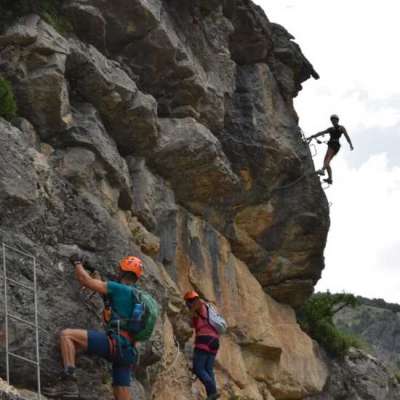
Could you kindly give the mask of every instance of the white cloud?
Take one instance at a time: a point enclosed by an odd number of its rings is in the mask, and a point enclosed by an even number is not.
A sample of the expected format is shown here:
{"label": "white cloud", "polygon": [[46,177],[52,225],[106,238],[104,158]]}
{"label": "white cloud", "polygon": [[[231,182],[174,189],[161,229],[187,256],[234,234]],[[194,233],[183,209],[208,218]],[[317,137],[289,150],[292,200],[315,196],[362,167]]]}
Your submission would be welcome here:
{"label": "white cloud", "polygon": [[318,286],[318,290],[346,291],[371,297],[380,297],[400,303],[400,282],[399,275],[400,259],[399,232],[400,220],[399,216],[400,194],[400,167],[389,167],[387,158],[385,154],[379,154],[372,157],[358,169],[350,167],[344,158],[340,157],[333,162],[335,177],[335,183],[327,192],[329,199],[332,203],[331,210],[332,225],[330,230],[326,252],[326,268],[323,273],[323,277]]}
{"label": "white cloud", "polygon": [[[397,20],[400,13],[400,3],[396,0],[340,0],[332,1],[310,0],[297,1],[291,0],[256,0],[255,2],[263,7],[271,21],[283,24],[294,36],[321,76],[319,83],[305,83],[305,89],[296,103],[305,129],[312,130],[327,124],[327,117],[334,111],[340,114],[351,127],[363,126],[368,127],[385,123],[391,126],[400,121],[400,108],[374,109],[368,107],[369,100],[385,99],[399,94],[398,75],[400,68],[400,58],[397,50],[398,46],[396,38],[400,37],[400,25]],[[315,101],[316,97],[325,99],[322,103]],[[309,117],[311,110],[316,114],[314,118]],[[321,96],[321,91],[325,92],[326,96]]]}
{"label": "white cloud", "polygon": [[[329,115],[337,113],[348,130],[355,145],[355,153],[349,152],[347,143],[343,143],[342,150],[333,162],[334,184],[326,193],[331,203],[331,225],[326,252],[326,268],[317,289],[343,290],[371,297],[380,297],[400,303],[400,234],[400,149],[391,147],[390,138],[399,137],[400,117],[400,87],[398,80],[400,61],[398,50],[400,4],[399,0],[340,0],[332,1],[310,0],[254,0],[265,9],[270,20],[282,24],[293,34],[305,53],[321,76],[321,80],[306,82],[303,90],[295,101],[302,127],[308,136],[329,126]],[[317,163],[319,167],[326,147],[320,145]],[[364,150],[356,155],[358,143]],[[355,167],[352,158],[360,160]],[[373,134],[376,130],[377,136],[374,143]],[[362,144],[372,142],[369,146]]]}

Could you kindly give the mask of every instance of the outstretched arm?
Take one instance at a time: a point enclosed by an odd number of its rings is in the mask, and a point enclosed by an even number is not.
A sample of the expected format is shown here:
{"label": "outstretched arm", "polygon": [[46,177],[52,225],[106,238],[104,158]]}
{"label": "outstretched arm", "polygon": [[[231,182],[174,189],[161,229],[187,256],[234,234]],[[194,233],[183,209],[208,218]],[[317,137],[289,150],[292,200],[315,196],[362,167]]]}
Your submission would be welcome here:
{"label": "outstretched arm", "polygon": [[313,135],[308,138],[309,139],[317,138],[318,137],[326,134],[329,133],[329,129],[326,129],[326,130],[319,132]]}
{"label": "outstretched arm", "polygon": [[349,144],[351,150],[354,150],[354,148],[351,140],[345,128],[343,126],[343,133],[346,139]]}
{"label": "outstretched arm", "polygon": [[79,282],[81,285],[90,289],[103,295],[107,295],[107,287],[106,282],[103,281],[99,279],[92,278],[89,274],[84,268],[81,262],[77,262],[76,264],[75,262],[75,271],[76,277]]}

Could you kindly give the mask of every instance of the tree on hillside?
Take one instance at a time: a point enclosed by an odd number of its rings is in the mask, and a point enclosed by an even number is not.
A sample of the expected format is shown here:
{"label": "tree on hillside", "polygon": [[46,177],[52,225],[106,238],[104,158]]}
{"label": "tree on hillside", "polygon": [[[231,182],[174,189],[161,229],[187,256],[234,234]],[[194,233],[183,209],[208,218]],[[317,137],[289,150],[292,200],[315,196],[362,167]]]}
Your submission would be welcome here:
{"label": "tree on hillside", "polygon": [[318,293],[312,296],[305,304],[298,314],[299,321],[302,329],[314,339],[332,356],[337,357],[341,357],[345,355],[350,346],[360,347],[360,342],[355,338],[339,331],[336,327],[333,321],[334,316],[341,310],[346,307],[355,307],[359,304],[357,299],[354,295],[345,293],[337,294],[331,294],[329,291],[325,293]]}

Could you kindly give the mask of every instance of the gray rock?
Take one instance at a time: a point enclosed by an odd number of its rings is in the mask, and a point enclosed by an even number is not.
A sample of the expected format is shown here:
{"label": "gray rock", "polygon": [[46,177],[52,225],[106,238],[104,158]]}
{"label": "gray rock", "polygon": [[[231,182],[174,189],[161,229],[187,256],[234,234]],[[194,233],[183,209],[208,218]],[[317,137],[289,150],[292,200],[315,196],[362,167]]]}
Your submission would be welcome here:
{"label": "gray rock", "polygon": [[[64,75],[66,58],[69,52],[69,46],[65,39],[53,28],[35,16],[30,16],[27,22],[27,28],[24,27],[25,19],[20,20],[3,36],[3,41],[7,39],[9,45],[0,51],[0,68],[11,79],[16,96],[20,114],[32,122],[41,137],[46,138],[58,134],[70,126],[71,118],[68,89]],[[30,40],[21,40],[28,35]],[[18,40],[15,36],[15,32],[19,32]]]}
{"label": "gray rock", "polygon": [[152,158],[152,162],[157,168],[161,175],[170,179],[179,199],[185,202],[210,202],[214,199],[229,195],[238,188],[239,178],[232,172],[230,164],[222,150],[220,143],[207,128],[190,118],[184,119],[160,119],[160,140]]}
{"label": "gray rock", "polygon": [[17,45],[26,46],[31,44],[35,42],[38,36],[38,25],[40,17],[36,15],[29,15],[18,20],[16,24],[10,27],[6,30],[4,34],[0,35],[0,49],[9,45]]}
{"label": "gray rock", "polygon": [[1,151],[0,164],[0,207],[3,211],[0,216],[0,220],[7,220],[7,213],[12,210],[23,212],[24,209],[29,209],[30,213],[35,211],[35,203],[39,195],[37,188],[38,178],[31,166],[33,161],[32,156],[29,152],[29,143],[25,136],[22,132],[5,121],[4,119],[0,118],[0,147]]}
{"label": "gray rock", "polygon": [[87,46],[77,41],[71,41],[71,54],[68,59],[67,70],[68,79],[72,82],[74,91],[97,108],[107,128],[117,143],[120,153],[125,155],[134,153],[139,154],[147,153],[155,146],[158,136],[157,119],[157,106],[154,98],[139,91],[136,85],[120,67],[118,63],[108,60],[92,46]]}
{"label": "gray rock", "polygon": [[396,400],[400,399],[400,385],[396,378],[375,358],[360,350],[351,349],[343,361],[333,361],[331,364],[330,378],[323,393],[319,395],[307,398],[306,400],[334,400],[338,399],[349,400]]}
{"label": "gray rock", "polygon": [[169,183],[151,171],[146,165],[145,159],[141,158],[136,158],[129,156],[127,160],[132,181],[133,193],[133,211],[150,231],[154,232],[158,232],[160,223],[164,216],[176,211],[177,207],[175,200],[175,195]]}
{"label": "gray rock", "polygon": [[246,64],[251,64],[266,61],[272,49],[272,38],[271,25],[261,8],[250,2],[242,0],[228,2],[225,12],[229,14],[234,27],[234,31],[231,37],[230,44],[230,51],[235,62],[241,65]]}
{"label": "gray rock", "polygon": [[345,308],[338,313],[335,318],[335,323],[339,329],[357,336],[367,343],[370,347],[369,350],[378,360],[386,365],[394,372],[398,370],[400,363],[400,313],[387,307],[383,304],[381,306],[370,304],[369,300],[364,299],[360,299],[361,305],[355,308]]}
{"label": "gray rock", "polygon": [[17,117],[12,120],[12,124],[25,134],[28,144],[32,147],[39,149],[40,143],[40,139],[35,129],[31,123],[26,119],[21,117]]}
{"label": "gray rock", "polygon": [[91,5],[85,4],[85,2],[73,1],[66,2],[64,6],[64,11],[69,17],[74,28],[74,31],[80,39],[94,46],[101,51],[104,52],[106,48],[106,21],[99,9]]}
{"label": "gray rock", "polygon": [[[192,25],[192,19],[188,14],[188,9],[182,6],[182,2],[170,5],[168,12],[164,12],[160,23],[145,36],[128,44],[125,48],[123,53],[127,62],[135,73],[139,76],[139,85],[154,96],[159,104],[159,113],[161,117],[195,117],[213,132],[223,128],[224,102],[224,95],[231,93],[233,88],[234,66],[228,51],[229,35],[232,30],[232,26],[226,18],[222,15],[222,11],[215,11],[203,20],[204,28],[200,29],[197,25]],[[179,24],[183,19],[187,24]]]}
{"label": "gray rock", "polygon": [[122,0],[118,0],[111,2],[107,2],[99,0],[93,0],[85,1],[79,0],[78,2],[91,5],[97,7],[106,20],[106,39],[107,47],[113,52],[120,50],[125,44],[130,42],[139,37],[143,37],[157,26],[161,18],[161,8],[162,2],[159,0],[135,0],[128,2]]}
{"label": "gray rock", "polygon": [[[100,158],[105,168],[104,178],[119,191],[118,204],[121,209],[129,210],[132,204],[132,189],[127,165],[124,159],[120,155],[114,140],[109,136],[104,127],[97,111],[93,106],[87,103],[80,103],[73,106],[73,126],[63,135],[55,140],[58,147],[69,146],[79,146],[87,148],[94,152],[98,158]],[[98,180],[102,174],[99,172]]]}
{"label": "gray rock", "polygon": [[310,78],[311,76],[315,79],[319,79],[319,76],[312,65],[303,54],[299,45],[293,41],[294,38],[285,28],[278,24],[271,24],[272,29],[273,51],[274,58],[271,61],[271,66],[285,96],[289,98],[295,97],[302,88],[301,83]]}

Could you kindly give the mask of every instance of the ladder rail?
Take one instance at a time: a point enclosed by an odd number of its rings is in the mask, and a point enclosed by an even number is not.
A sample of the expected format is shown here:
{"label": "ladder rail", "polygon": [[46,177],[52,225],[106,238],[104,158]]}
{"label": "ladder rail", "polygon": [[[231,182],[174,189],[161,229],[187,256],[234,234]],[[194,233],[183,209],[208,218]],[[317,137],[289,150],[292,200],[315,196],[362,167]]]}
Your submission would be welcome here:
{"label": "ladder rail", "polygon": [[8,315],[8,304],[7,281],[7,277],[6,254],[6,247],[4,243],[2,243],[2,251],[3,271],[4,293],[4,301],[5,323],[5,346],[6,368],[6,380],[9,384],[10,382],[9,359],[9,338]]}
{"label": "ladder rail", "polygon": [[29,287],[31,286],[26,285],[7,277],[7,281],[13,284],[21,287],[25,289],[33,292],[35,291],[34,287]]}
{"label": "ladder rail", "polygon": [[35,329],[35,337],[36,351],[37,373],[37,381],[38,399],[41,400],[41,387],[40,364],[40,353],[39,332],[38,309],[38,300],[37,285],[36,256],[33,260],[33,276],[34,298],[34,307]]}
{"label": "ladder rail", "polygon": [[14,320],[25,324],[35,329],[36,328],[36,324],[24,319],[9,312],[8,315],[9,318]]}
{"label": "ladder rail", "polygon": [[25,361],[36,366],[39,364],[35,361],[26,357],[19,355],[10,351],[9,352],[9,356],[11,356],[18,359]]}
{"label": "ladder rail", "polygon": [[36,257],[31,254],[21,250],[15,247],[8,245],[7,244],[3,242],[3,246],[8,249],[18,253],[21,255],[28,257],[34,260]]}
{"label": "ladder rail", "polygon": [[[2,241],[2,245],[3,283],[4,298],[5,328],[5,346],[6,368],[6,380],[10,385],[10,357],[12,357],[28,363],[36,367],[37,383],[37,398],[41,400],[41,387],[40,364],[40,343],[39,334],[38,307],[37,278],[37,268],[36,257],[28,253],[6,244]],[[35,330],[35,360],[22,356],[10,351],[9,340],[9,319],[11,319],[26,324]],[[34,296],[34,322],[31,322],[9,312],[8,295],[8,284],[15,285],[32,292]],[[32,261],[33,275],[33,286],[28,286],[8,277],[7,272],[7,249],[25,257],[29,257]]]}

